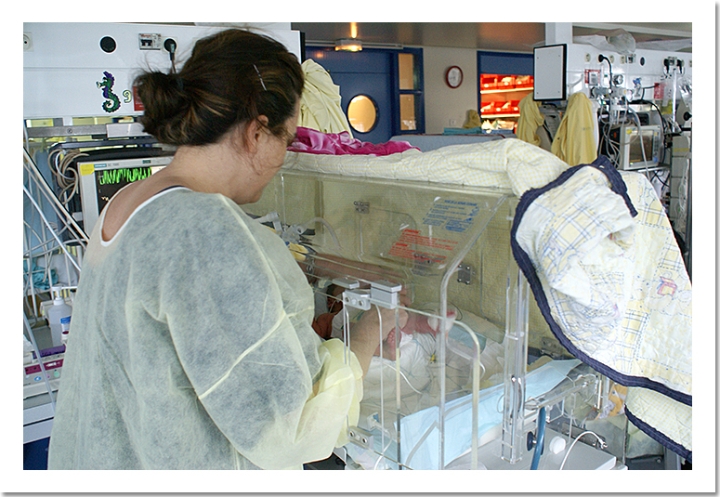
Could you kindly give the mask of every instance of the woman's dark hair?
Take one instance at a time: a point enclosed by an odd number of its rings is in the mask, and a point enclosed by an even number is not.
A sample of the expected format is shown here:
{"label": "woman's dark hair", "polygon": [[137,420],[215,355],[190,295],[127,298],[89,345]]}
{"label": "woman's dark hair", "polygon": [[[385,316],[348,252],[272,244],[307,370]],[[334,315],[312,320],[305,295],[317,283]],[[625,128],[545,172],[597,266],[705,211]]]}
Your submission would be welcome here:
{"label": "woman's dark hair", "polygon": [[215,143],[235,125],[256,120],[261,114],[269,118],[266,126],[275,136],[282,137],[287,119],[292,116],[303,89],[303,72],[297,58],[280,43],[272,38],[240,29],[229,29],[201,39],[195,44],[191,56],[178,72],[146,72],[135,79],[138,95],[145,109],[141,121],[146,131],[162,143],[173,145],[205,145]]}

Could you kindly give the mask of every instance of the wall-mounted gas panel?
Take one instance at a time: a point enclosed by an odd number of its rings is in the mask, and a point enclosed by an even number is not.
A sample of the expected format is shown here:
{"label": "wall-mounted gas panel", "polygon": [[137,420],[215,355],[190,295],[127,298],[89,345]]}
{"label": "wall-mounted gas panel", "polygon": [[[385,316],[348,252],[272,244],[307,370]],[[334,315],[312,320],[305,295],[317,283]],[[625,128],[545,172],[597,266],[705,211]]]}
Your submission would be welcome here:
{"label": "wall-mounted gas panel", "polygon": [[[170,52],[174,50],[177,68],[189,57],[196,40],[226,28],[215,26],[197,26],[109,23],[23,23],[23,114],[25,119],[31,119],[137,115],[142,113],[142,106],[133,93],[132,82],[140,71],[150,69],[167,71],[171,68]],[[299,32],[274,25],[270,27],[248,24],[247,27],[276,38],[301,60]]]}

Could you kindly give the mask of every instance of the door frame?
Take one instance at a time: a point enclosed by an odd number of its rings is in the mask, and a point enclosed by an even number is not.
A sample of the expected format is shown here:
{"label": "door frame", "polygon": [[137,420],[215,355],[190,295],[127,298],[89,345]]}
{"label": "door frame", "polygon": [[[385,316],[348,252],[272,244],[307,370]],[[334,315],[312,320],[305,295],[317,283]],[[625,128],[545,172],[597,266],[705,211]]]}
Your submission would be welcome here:
{"label": "door frame", "polygon": [[[382,48],[363,48],[364,52],[387,54],[390,59],[389,68],[390,92],[390,132],[391,136],[410,134],[425,134],[424,78],[423,63],[423,48],[386,49]],[[414,55],[415,90],[399,90],[399,64],[397,54],[410,53]],[[416,130],[402,130],[400,115],[400,96],[404,94],[411,94],[415,96],[416,102],[415,110]],[[324,45],[307,44],[303,48],[303,58],[312,58],[309,52],[321,50],[335,53],[334,48]],[[344,113],[349,103],[349,98],[347,102],[343,101]],[[318,63],[322,65],[322,61],[314,59]],[[353,53],[348,53],[349,58]]]}

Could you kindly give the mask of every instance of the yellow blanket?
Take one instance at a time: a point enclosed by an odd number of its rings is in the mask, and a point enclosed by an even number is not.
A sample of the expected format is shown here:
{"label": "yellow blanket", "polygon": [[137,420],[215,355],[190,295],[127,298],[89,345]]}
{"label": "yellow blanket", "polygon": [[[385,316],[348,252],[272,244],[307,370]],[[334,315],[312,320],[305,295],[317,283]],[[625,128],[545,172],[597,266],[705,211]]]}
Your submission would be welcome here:
{"label": "yellow blanket", "polygon": [[458,184],[510,189],[518,196],[528,189],[543,186],[557,177],[568,165],[547,151],[514,138],[493,141],[444,147],[424,153],[414,149],[401,153],[384,156],[354,155],[340,156],[287,152],[283,168],[353,176],[428,181],[439,183]]}

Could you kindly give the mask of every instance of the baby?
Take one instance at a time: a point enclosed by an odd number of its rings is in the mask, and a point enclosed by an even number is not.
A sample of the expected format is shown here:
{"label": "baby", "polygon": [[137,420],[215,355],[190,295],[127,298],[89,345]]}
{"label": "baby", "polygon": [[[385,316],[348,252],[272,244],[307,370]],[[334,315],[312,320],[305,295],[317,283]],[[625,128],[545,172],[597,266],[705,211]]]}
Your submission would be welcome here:
{"label": "baby", "polygon": [[[343,338],[342,318],[339,314],[343,307],[341,295],[345,289],[332,283],[327,289],[327,302],[328,312],[318,315],[314,320],[312,325],[317,334],[323,339],[336,338]],[[439,327],[437,319],[411,312],[410,311],[407,322],[400,332],[410,335],[414,333],[436,335]],[[391,360],[395,360],[396,354],[397,329],[393,329],[376,351],[374,355],[379,356],[382,348],[382,357]],[[455,311],[448,311],[448,317],[455,318]]]}

